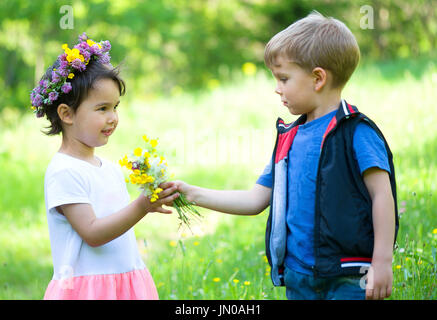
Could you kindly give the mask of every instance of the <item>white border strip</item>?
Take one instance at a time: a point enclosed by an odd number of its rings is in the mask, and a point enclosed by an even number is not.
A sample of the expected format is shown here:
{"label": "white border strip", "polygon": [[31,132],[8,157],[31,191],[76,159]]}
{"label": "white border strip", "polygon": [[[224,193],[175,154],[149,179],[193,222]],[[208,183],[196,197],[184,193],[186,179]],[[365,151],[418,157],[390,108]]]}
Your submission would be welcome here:
{"label": "white border strip", "polygon": [[350,112],[347,110],[344,99],[341,100],[341,101],[344,113],[346,114],[344,115],[349,115]]}
{"label": "white border strip", "polygon": [[359,267],[366,266],[370,267],[371,263],[359,262],[354,262],[350,263],[342,263],[341,266],[342,268],[349,267]]}

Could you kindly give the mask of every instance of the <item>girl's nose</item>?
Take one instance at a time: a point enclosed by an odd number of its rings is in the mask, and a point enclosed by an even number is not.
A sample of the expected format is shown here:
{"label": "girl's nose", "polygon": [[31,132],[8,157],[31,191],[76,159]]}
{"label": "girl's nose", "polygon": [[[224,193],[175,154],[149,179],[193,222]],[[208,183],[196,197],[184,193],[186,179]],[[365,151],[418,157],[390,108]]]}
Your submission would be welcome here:
{"label": "girl's nose", "polygon": [[109,117],[108,118],[108,123],[113,123],[117,122],[118,118],[117,112],[113,111],[115,112],[111,112]]}

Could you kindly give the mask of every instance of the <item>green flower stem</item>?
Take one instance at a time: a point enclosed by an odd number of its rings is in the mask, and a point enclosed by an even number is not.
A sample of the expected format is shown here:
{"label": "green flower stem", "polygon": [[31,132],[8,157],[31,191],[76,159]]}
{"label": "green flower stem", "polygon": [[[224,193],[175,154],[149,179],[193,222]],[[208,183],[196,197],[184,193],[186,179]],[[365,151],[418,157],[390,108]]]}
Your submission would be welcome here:
{"label": "green flower stem", "polygon": [[180,193],[179,197],[174,200],[173,202],[173,206],[176,210],[178,213],[178,217],[180,221],[180,226],[185,225],[191,230],[190,226],[191,222],[191,220],[195,220],[199,221],[202,216],[196,209],[192,203],[188,201],[184,194]]}

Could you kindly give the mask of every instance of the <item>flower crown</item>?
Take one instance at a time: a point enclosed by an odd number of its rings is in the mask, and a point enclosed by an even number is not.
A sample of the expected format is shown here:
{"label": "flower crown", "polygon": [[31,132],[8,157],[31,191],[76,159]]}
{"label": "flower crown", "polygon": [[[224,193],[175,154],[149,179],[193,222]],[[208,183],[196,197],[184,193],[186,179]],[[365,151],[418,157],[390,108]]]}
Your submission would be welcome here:
{"label": "flower crown", "polygon": [[53,68],[51,75],[51,82],[47,79],[41,80],[37,86],[32,90],[30,96],[32,105],[31,108],[38,118],[44,115],[43,106],[52,104],[62,93],[68,94],[72,89],[71,83],[67,79],[73,79],[76,72],[83,72],[91,59],[97,60],[103,64],[110,64],[110,58],[109,51],[111,48],[110,42],[106,40],[98,43],[88,38],[85,32],[79,36],[79,43],[75,45],[73,49],[68,48],[67,44],[62,45],[64,53],[58,56],[59,68]]}

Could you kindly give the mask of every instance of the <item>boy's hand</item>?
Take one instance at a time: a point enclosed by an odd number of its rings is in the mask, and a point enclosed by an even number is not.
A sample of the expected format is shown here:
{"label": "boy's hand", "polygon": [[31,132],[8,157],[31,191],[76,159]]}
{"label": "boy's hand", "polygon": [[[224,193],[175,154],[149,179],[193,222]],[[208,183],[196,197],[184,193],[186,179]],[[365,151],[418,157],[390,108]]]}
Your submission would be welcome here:
{"label": "boy's hand", "polygon": [[172,182],[165,182],[158,186],[164,190],[159,193],[159,199],[152,203],[149,198],[145,197],[142,195],[145,199],[146,204],[146,212],[158,212],[167,214],[171,214],[172,212],[171,210],[165,209],[161,206],[165,205],[168,206],[172,206],[173,202],[180,194],[176,192],[178,187]]}
{"label": "boy's hand", "polygon": [[165,188],[166,187],[171,184],[176,186],[178,191],[184,194],[187,200],[191,202],[194,201],[193,189],[192,186],[182,181],[176,180],[178,181],[166,182],[162,184]]}
{"label": "boy's hand", "polygon": [[387,298],[391,295],[392,289],[392,285],[393,275],[391,261],[390,263],[372,264],[367,274],[366,295],[366,300],[381,300]]}

